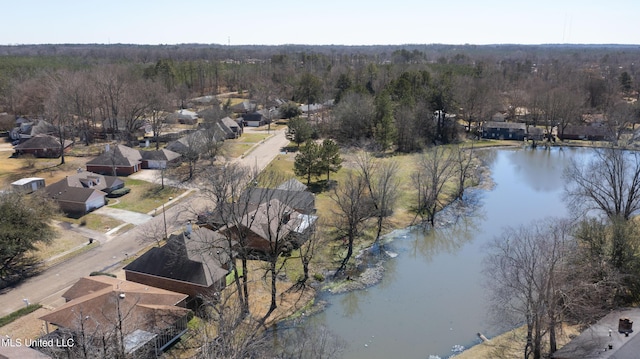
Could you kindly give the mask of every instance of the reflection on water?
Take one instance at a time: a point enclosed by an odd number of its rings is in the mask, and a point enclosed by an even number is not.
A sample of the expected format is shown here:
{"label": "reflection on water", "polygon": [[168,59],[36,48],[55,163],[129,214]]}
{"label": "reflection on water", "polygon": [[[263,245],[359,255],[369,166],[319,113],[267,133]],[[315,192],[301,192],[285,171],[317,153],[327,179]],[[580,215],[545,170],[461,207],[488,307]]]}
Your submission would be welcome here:
{"label": "reflection on water", "polygon": [[470,190],[464,203],[453,205],[437,217],[438,224],[436,230],[426,231],[418,229],[396,231],[390,235],[393,239],[382,249],[399,254],[385,263],[385,273],[381,283],[365,290],[335,295],[326,292],[322,298],[331,304],[325,311],[313,317],[307,324],[314,325],[325,325],[348,343],[344,358],[425,358],[432,354],[447,357],[455,345],[471,346],[477,342],[477,331],[490,336],[496,334],[486,314],[487,303],[483,293],[482,261],[484,246],[508,226],[516,226],[549,216],[564,216],[566,211],[560,200],[562,196],[562,172],[572,157],[584,155],[585,150],[564,149],[508,150],[481,150],[483,158],[492,169],[493,190]]}

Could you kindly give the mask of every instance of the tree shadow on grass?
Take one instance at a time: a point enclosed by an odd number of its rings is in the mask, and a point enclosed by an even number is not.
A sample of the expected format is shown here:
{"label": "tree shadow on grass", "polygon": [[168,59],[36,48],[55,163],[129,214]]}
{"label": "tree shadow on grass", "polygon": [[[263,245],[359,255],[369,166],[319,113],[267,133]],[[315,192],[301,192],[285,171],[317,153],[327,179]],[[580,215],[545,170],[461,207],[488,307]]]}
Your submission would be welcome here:
{"label": "tree shadow on grass", "polygon": [[318,194],[326,191],[330,191],[337,187],[337,181],[333,180],[320,180],[310,183],[308,186],[309,191],[313,193]]}

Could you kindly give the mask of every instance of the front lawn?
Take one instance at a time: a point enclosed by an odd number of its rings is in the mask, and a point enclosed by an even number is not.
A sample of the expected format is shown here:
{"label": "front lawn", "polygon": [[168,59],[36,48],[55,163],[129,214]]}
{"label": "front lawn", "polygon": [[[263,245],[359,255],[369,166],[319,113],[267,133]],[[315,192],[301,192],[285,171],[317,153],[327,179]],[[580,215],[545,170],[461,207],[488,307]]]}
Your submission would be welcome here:
{"label": "front lawn", "polygon": [[110,200],[110,207],[142,213],[147,213],[167,202],[171,198],[175,198],[187,191],[185,190],[165,185],[163,189],[161,185],[131,178],[125,178],[125,187],[131,188],[131,192],[121,197]]}
{"label": "front lawn", "polygon": [[66,217],[62,217],[55,218],[61,221],[74,224],[85,227],[92,230],[98,231],[104,233],[124,223],[116,219],[109,217],[105,216],[101,216],[94,213],[90,213],[78,218]]}

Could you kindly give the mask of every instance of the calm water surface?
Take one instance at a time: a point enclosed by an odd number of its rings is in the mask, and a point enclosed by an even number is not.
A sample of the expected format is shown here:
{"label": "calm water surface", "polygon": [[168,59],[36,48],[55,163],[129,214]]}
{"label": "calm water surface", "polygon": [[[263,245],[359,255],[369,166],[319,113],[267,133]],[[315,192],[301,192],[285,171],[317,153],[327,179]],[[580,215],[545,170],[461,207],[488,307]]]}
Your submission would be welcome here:
{"label": "calm water surface", "polygon": [[386,271],[380,283],[366,290],[336,295],[328,293],[321,297],[330,303],[326,310],[312,318],[310,322],[323,324],[348,343],[344,358],[427,358],[432,354],[445,358],[452,354],[451,350],[454,345],[470,346],[477,343],[477,331],[489,336],[497,334],[500,329],[491,326],[487,313],[487,301],[483,288],[482,261],[487,244],[507,226],[516,226],[549,216],[566,216],[566,209],[562,203],[563,182],[562,173],[572,157],[587,155],[588,150],[555,148],[550,150],[538,149],[497,149],[479,151],[491,169],[494,186],[491,190],[474,190],[470,195],[470,209],[462,216],[443,215],[437,229],[426,234],[419,231],[395,231],[392,236],[394,240],[385,245],[385,250],[399,254],[385,264]]}

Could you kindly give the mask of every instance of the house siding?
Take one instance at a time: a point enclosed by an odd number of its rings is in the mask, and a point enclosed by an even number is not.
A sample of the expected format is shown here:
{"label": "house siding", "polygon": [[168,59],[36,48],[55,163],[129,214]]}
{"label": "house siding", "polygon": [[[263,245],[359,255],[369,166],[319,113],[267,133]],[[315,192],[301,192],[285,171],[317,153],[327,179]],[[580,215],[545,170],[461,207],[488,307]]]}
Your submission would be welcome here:
{"label": "house siding", "polygon": [[[113,166],[97,165],[91,165],[87,164],[86,167],[87,171],[105,175],[113,175]],[[139,165],[134,165],[136,166],[126,167],[116,166],[116,176],[127,176],[133,174],[139,170]]]}
{"label": "house siding", "polygon": [[482,137],[491,139],[512,140],[517,140],[522,141],[526,136],[526,130],[523,128],[496,127],[495,127],[484,127],[482,133]]}
{"label": "house siding", "polygon": [[86,212],[90,212],[103,206],[106,204],[105,197],[104,195],[100,195],[99,193],[94,192],[85,203],[86,203],[86,207],[85,210]]}

